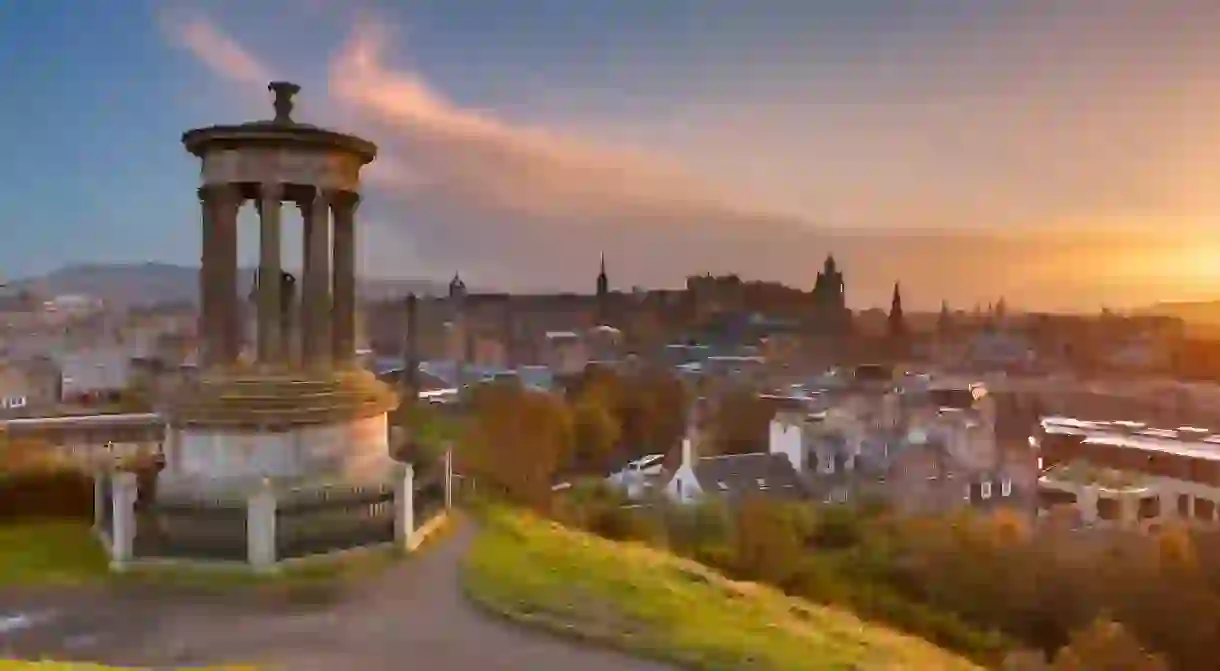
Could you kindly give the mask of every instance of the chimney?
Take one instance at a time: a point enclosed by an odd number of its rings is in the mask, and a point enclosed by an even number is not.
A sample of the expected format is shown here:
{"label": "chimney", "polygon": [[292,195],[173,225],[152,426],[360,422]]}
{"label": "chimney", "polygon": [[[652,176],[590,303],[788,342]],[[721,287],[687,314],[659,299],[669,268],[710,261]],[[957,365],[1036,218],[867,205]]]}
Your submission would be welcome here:
{"label": "chimney", "polygon": [[418,371],[419,366],[418,347],[418,303],[416,295],[412,292],[408,294],[405,300],[405,329],[403,345],[403,370],[400,382],[404,398],[413,403],[418,397],[419,392]]}
{"label": "chimney", "polygon": [[689,437],[684,437],[682,441],[682,446],[681,465],[684,466],[694,467],[694,448],[692,439]]}
{"label": "chimney", "polygon": [[806,454],[804,411],[798,412],[792,409],[781,409],[769,423],[769,452],[773,454],[782,454],[786,456],[797,473],[805,471],[805,452]]}

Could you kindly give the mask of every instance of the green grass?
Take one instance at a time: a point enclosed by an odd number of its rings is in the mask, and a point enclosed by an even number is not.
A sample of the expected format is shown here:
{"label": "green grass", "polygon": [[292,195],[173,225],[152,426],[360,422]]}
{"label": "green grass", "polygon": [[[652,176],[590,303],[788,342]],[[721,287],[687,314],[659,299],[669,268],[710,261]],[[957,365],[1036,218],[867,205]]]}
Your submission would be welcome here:
{"label": "green grass", "polygon": [[170,564],[161,566],[133,567],[122,574],[109,571],[109,560],[103,547],[84,521],[24,521],[0,525],[0,587],[53,587],[98,585],[125,586],[153,585],[158,587],[202,591],[230,591],[236,589],[253,589],[261,595],[323,599],[329,590],[342,588],[357,580],[366,580],[406,559],[406,553],[391,549],[354,553],[306,563],[290,564],[275,574],[256,574],[242,568],[211,567],[201,568]]}
{"label": "green grass", "polygon": [[[0,671],[139,671],[135,669],[127,669],[80,662],[48,662],[14,661],[0,660]],[[242,671],[251,669],[255,667],[228,666],[224,667],[212,667],[212,671]]]}
{"label": "green grass", "polygon": [[106,579],[108,575],[108,558],[100,543],[92,535],[86,523],[74,521],[35,521],[0,524],[0,587],[16,585],[75,585],[93,583]]}
{"label": "green grass", "polygon": [[618,544],[521,513],[493,509],[485,515],[485,528],[467,559],[463,570],[465,592],[477,603],[513,620],[696,669],[750,669],[784,671],[840,669],[894,669],[929,671],[980,668],[921,639],[862,621],[850,613],[797,600],[758,584],[733,582],[703,566],[636,544]]}

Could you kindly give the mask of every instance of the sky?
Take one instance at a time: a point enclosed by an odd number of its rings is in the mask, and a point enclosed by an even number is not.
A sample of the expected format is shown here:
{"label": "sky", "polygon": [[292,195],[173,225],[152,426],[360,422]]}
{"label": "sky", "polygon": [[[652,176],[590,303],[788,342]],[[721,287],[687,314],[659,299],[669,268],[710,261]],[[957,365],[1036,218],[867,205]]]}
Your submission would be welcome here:
{"label": "sky", "polygon": [[[1010,305],[1035,309],[1092,309],[1220,295],[1220,4],[1212,0],[919,0],[514,0],[510,4],[485,0],[113,0],[107,3],[18,0],[0,4],[0,71],[6,72],[0,116],[0,275],[19,278],[76,262],[199,262],[198,162],[179,143],[186,128],[271,117],[269,79],[299,82],[297,119],[363,135],[380,146],[379,159],[365,171],[365,196],[359,211],[361,270],[368,275],[444,278],[459,270],[470,284],[512,290],[590,290],[603,252],[613,286],[680,286],[687,274],[726,273],[808,287],[829,252],[845,270],[850,304],[885,305],[897,280],[908,306],[933,310],[944,300],[963,308],[1005,297]],[[243,211],[242,258],[256,258],[254,213]],[[299,259],[299,227],[288,225],[287,259]]]}

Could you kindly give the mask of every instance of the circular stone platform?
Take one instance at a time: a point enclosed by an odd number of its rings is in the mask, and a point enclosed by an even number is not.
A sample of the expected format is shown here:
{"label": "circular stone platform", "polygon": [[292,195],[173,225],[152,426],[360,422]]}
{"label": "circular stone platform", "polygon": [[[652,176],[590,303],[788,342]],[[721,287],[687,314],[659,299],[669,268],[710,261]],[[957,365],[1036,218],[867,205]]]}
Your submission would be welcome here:
{"label": "circular stone platform", "polygon": [[302,372],[209,375],[185,387],[167,410],[166,476],[173,479],[199,477],[226,479],[263,478],[298,478],[329,474],[361,480],[381,477],[392,462],[388,448],[387,412],[398,406],[397,394],[366,370],[313,374]]}
{"label": "circular stone platform", "polygon": [[222,427],[276,432],[303,425],[338,423],[384,414],[397,407],[399,400],[395,391],[366,370],[323,372],[288,371],[277,373],[231,373],[207,374],[183,387],[171,402],[165,415],[171,427]]}

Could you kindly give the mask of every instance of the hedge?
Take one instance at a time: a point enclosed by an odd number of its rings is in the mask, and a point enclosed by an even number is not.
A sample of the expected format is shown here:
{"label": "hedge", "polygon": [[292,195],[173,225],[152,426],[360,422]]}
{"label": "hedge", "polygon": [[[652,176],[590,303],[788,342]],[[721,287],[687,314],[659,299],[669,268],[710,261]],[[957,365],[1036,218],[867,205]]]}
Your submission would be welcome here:
{"label": "hedge", "polygon": [[91,522],[94,518],[94,482],[90,475],[77,469],[62,467],[41,467],[0,474],[0,521],[12,521],[31,518],[76,519]]}

